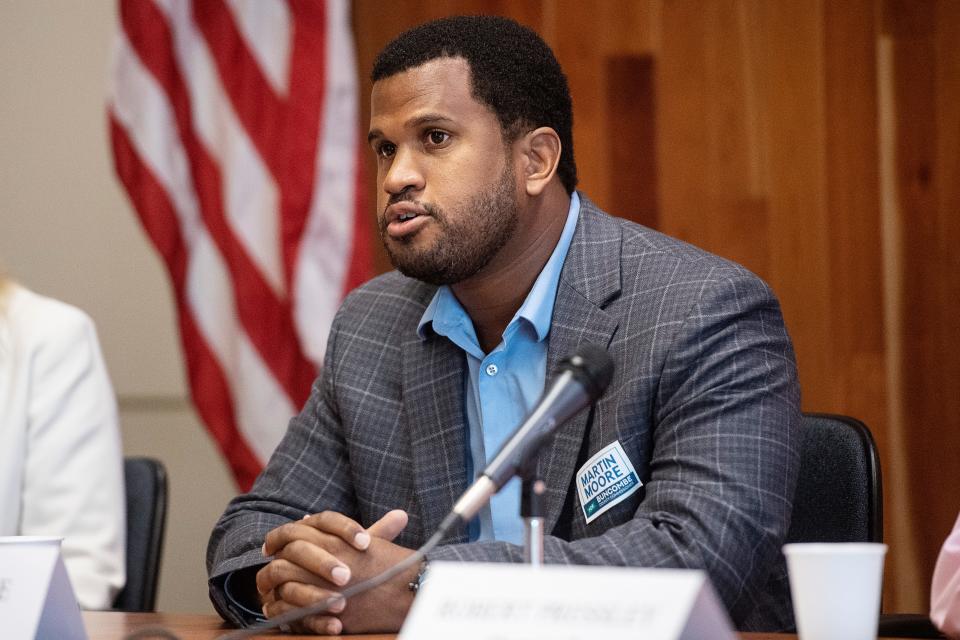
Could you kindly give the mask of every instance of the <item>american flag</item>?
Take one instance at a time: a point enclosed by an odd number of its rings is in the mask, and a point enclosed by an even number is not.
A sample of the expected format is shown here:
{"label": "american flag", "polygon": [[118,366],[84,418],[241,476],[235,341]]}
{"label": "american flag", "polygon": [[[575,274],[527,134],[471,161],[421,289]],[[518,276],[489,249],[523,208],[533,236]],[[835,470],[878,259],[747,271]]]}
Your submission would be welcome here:
{"label": "american flag", "polygon": [[361,142],[358,118],[356,69],[347,0],[120,0],[108,112],[109,127],[117,174],[172,280],[192,399],[200,416],[225,455],[240,487],[248,489],[283,434],[288,420],[306,401],[322,360],[328,329],[343,293],[370,276],[371,257],[363,192]]}

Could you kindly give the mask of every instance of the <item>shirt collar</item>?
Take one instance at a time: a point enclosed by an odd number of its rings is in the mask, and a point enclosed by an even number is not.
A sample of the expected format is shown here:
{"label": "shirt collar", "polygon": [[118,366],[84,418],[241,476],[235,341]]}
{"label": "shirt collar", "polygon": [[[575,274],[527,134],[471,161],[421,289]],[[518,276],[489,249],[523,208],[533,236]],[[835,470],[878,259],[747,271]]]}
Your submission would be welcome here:
{"label": "shirt collar", "polygon": [[573,237],[579,213],[580,205],[579,197],[575,191],[572,195],[566,221],[558,243],[517,313],[512,322],[522,318],[528,321],[536,333],[538,341],[543,341],[548,335],[561,272]]}
{"label": "shirt collar", "polygon": [[[555,248],[524,301],[506,329],[505,334],[522,319],[533,328],[538,341],[543,341],[548,335],[561,272],[575,231],[580,209],[580,200],[578,194],[575,190],[571,197],[565,224]],[[422,339],[426,339],[428,326],[441,335],[447,335],[450,326],[458,324],[469,318],[450,288],[445,285],[438,288],[418,323],[417,334]]]}

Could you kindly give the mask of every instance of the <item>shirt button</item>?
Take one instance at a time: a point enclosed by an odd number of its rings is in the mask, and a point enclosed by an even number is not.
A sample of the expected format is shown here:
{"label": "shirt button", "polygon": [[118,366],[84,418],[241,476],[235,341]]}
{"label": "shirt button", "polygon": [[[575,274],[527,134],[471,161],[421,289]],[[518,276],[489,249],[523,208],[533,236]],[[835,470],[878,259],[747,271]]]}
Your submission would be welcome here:
{"label": "shirt button", "polygon": [[494,364],[490,364],[486,367],[486,371],[487,375],[491,376],[495,376],[498,372],[498,367]]}

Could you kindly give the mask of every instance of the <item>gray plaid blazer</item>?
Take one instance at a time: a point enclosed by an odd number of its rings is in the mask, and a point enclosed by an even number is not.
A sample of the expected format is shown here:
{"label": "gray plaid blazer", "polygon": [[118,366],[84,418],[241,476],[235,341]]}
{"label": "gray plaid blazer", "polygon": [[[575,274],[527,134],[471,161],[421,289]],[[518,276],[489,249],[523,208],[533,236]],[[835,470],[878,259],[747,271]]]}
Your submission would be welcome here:
{"label": "gray plaid blazer", "polygon": [[[799,393],[794,356],[777,301],[765,283],[741,267],[672,238],[604,213],[583,196],[580,218],[560,279],[549,337],[548,372],[585,341],[606,347],[615,363],[614,379],[602,399],[563,426],[539,455],[539,469],[548,484],[546,558],[551,563],[697,568],[705,570],[738,629],[781,630],[793,625],[782,545],[788,528],[799,461]],[[425,541],[466,487],[467,427],[464,408],[465,360],[462,351],[442,336],[418,337],[416,327],[436,288],[393,272],[376,278],[347,296],[333,323],[323,370],[303,411],[291,420],[286,434],[251,491],[232,500],[213,531],[207,554],[212,600],[224,617],[242,625],[242,617],[223,596],[223,579],[228,573],[265,562],[259,551],[267,532],[280,524],[321,510],[336,510],[368,525],[392,508],[406,509],[411,520],[397,542],[412,549]],[[587,525],[573,483],[574,473],[594,452],[618,439],[645,486]],[[431,553],[432,560],[520,561],[523,549],[505,542],[469,543],[462,532]]]}

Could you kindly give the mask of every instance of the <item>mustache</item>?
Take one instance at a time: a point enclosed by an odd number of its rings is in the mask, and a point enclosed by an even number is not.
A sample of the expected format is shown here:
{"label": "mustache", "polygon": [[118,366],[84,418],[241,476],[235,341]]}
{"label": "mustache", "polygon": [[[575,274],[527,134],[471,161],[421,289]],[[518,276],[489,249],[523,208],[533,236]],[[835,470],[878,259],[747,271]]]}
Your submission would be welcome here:
{"label": "mustache", "polygon": [[409,190],[405,190],[391,195],[387,202],[387,207],[400,202],[412,202],[416,204],[416,200],[412,194]]}
{"label": "mustache", "polygon": [[430,203],[419,201],[409,190],[405,190],[398,193],[390,195],[386,204],[381,212],[381,217],[386,216],[386,209],[395,204],[402,202],[410,202],[422,208],[426,214],[437,219],[442,215],[438,207]]}

